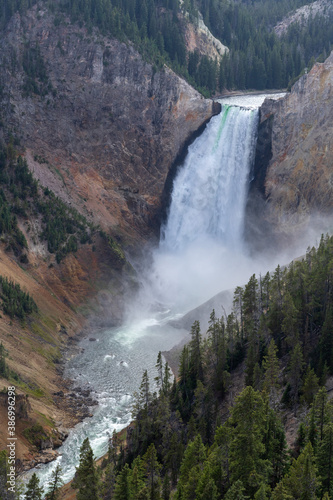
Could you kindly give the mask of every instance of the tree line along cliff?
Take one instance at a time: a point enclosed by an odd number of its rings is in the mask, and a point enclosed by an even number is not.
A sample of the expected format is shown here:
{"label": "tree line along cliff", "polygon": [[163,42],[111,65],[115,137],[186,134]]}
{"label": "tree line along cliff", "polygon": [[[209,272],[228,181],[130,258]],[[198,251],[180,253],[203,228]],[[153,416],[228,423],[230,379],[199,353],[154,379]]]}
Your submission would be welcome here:
{"label": "tree line along cliff", "polygon": [[[90,32],[96,26],[102,33],[122,41],[130,40],[138,51],[158,69],[165,63],[207,96],[213,92],[236,88],[241,89],[253,88],[258,89],[287,87],[306,67],[312,67],[315,61],[323,61],[331,50],[333,41],[332,22],[333,13],[329,3],[309,17],[306,24],[294,22],[279,34],[273,29],[283,18],[308,2],[304,0],[285,1],[276,3],[271,0],[248,2],[231,2],[223,0],[196,1],[192,0],[181,3],[177,0],[145,0],[140,2],[133,0],[122,0],[103,2],[99,0],[74,0],[68,1],[60,0],[56,2],[43,2],[43,8],[49,8],[54,14],[54,21],[56,25],[66,22],[66,16],[70,17],[71,22],[84,24]],[[219,57],[215,58],[198,50],[188,49],[186,35],[186,23],[197,25],[201,15],[204,21],[215,37],[230,49],[220,53]],[[7,0],[1,13],[0,23],[3,27],[16,11],[23,12],[29,7],[39,3],[34,0],[28,2],[17,0]]]}

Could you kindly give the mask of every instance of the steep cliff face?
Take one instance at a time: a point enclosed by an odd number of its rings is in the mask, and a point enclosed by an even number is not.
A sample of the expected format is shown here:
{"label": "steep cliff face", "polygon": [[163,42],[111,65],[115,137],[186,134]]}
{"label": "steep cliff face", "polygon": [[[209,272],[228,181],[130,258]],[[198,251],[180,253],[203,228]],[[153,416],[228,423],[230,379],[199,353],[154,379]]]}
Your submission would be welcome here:
{"label": "steep cliff face", "polygon": [[[23,432],[37,422],[46,428],[50,436],[58,436],[56,427],[69,426],[76,422],[80,413],[80,401],[73,401],[67,388],[62,385],[59,363],[62,350],[84,326],[89,331],[89,317],[94,327],[121,322],[124,293],[134,289],[133,271],[123,258],[121,264],[108,242],[109,233],[124,244],[137,243],[157,233],[159,213],[163,202],[164,185],[175,160],[191,137],[220,107],[205,99],[167,67],[158,70],[143,60],[132,46],[102,37],[96,32],[90,33],[64,19],[61,23],[50,13],[35,6],[25,16],[15,15],[0,36],[0,138],[8,142],[13,134],[16,148],[26,157],[29,166],[42,186],[49,188],[67,204],[78,209],[89,221],[100,225],[105,232],[96,231],[93,241],[80,245],[77,251],[66,256],[59,264],[42,239],[41,214],[18,216],[18,224],[27,241],[27,261],[22,267],[2,238],[0,242],[0,274],[21,285],[36,301],[40,312],[24,323],[0,313],[0,340],[6,350],[8,368],[17,374],[17,394],[29,393],[30,407],[27,420],[19,423],[17,456],[25,467],[53,458],[55,454],[36,456]],[[0,449],[6,446],[5,407],[0,403]],[[33,212],[33,199],[28,199],[29,215]],[[8,385],[8,378],[0,378],[1,387]]]}
{"label": "steep cliff face", "polygon": [[[6,72],[3,81],[2,115],[7,125],[16,130],[26,151],[30,165],[43,184],[48,184],[60,197],[69,199],[81,210],[104,226],[117,226],[130,232],[136,229],[141,236],[150,233],[160,206],[163,187],[169,169],[184,143],[214,112],[213,102],[203,98],[184,81],[166,67],[158,71],[145,61],[130,45],[105,38],[96,33],[88,34],[86,30],[65,22],[58,24],[48,12],[34,7],[23,18],[17,14],[11,21],[1,41],[0,58]],[[35,93],[31,81],[39,85],[38,75],[31,78],[25,66],[25,61],[34,58],[45,63],[44,96]],[[42,168],[38,159],[42,158]]]}
{"label": "steep cliff face", "polygon": [[[260,127],[255,169],[255,179],[251,192],[249,208],[264,202],[264,209],[254,215],[262,224],[264,231],[276,232],[279,238],[284,235],[288,238],[303,230],[310,219],[318,215],[323,216],[332,214],[333,206],[333,72],[333,52],[324,63],[315,65],[309,74],[303,76],[294,86],[289,94],[279,101],[266,100],[261,108]],[[249,218],[249,225],[253,220],[253,211]]]}

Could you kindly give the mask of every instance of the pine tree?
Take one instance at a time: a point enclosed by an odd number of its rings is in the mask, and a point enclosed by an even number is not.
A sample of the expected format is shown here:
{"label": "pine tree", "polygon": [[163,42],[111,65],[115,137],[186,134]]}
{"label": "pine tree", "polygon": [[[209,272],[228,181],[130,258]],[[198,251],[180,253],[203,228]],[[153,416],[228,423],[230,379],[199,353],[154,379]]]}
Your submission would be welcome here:
{"label": "pine tree", "polygon": [[333,341],[331,333],[332,332],[333,316],[333,307],[331,303],[329,303],[326,309],[325,317],[322,329],[319,343],[320,347],[321,357],[321,363],[322,367],[325,362],[329,368],[331,374],[333,372]]}
{"label": "pine tree", "polygon": [[218,500],[218,493],[217,488],[214,481],[210,476],[210,472],[208,468],[209,467],[207,467],[204,472],[206,472],[206,476],[201,475],[203,476],[200,477],[198,486],[196,490],[196,499],[201,500]]}
{"label": "pine tree", "polygon": [[203,381],[203,367],[202,363],[201,342],[201,338],[200,325],[199,321],[195,321],[191,328],[191,335],[192,339],[189,345],[190,349],[190,373],[191,375],[193,388],[195,388],[197,380]]}
{"label": "pine tree", "polygon": [[142,408],[146,413],[148,410],[149,404],[151,400],[151,394],[149,388],[150,390],[149,378],[147,370],[145,370],[143,374],[143,375],[140,387],[140,400]]}
{"label": "pine tree", "polygon": [[301,347],[299,343],[297,343],[294,348],[291,354],[289,370],[289,381],[291,388],[291,395],[294,411],[294,415],[296,416],[298,406],[299,398],[299,392],[301,387],[301,383],[303,366],[303,356]]}
{"label": "pine tree", "polygon": [[133,460],[131,467],[131,472],[128,477],[129,489],[131,498],[135,499],[139,497],[140,492],[146,487],[145,481],[146,477],[145,476],[144,463],[140,456]]}
{"label": "pine tree", "polygon": [[226,388],[228,380],[228,372],[226,371],[227,363],[227,345],[225,327],[223,317],[220,321],[215,314],[215,310],[213,310],[210,316],[208,332],[208,347],[210,359],[210,364],[214,369],[212,380],[214,390],[223,392]]}
{"label": "pine tree", "polygon": [[318,392],[311,408],[310,419],[310,426],[309,437],[314,448],[316,450],[317,441],[321,442],[323,438],[323,432],[325,423],[328,423],[328,404],[327,402],[328,398],[326,388],[322,387]]}
{"label": "pine tree", "polygon": [[45,500],[56,500],[58,499],[60,494],[59,490],[60,488],[63,484],[61,477],[62,470],[60,465],[58,464],[51,474],[51,479],[48,491],[46,495]]}
{"label": "pine tree", "polygon": [[36,474],[34,473],[28,483],[26,492],[25,493],[25,500],[42,500],[43,490],[43,488],[39,486],[40,481],[39,480]]}
{"label": "pine tree", "polygon": [[98,492],[99,480],[94,460],[93,452],[88,438],[83,441],[80,451],[80,460],[79,465],[76,469],[76,473],[72,485],[73,489],[78,489],[77,500],[98,500],[99,498]]}
{"label": "pine tree", "polygon": [[294,349],[299,341],[298,320],[299,312],[295,306],[291,294],[287,291],[283,297],[283,301],[282,312],[284,318],[282,322],[282,330],[286,338],[286,341],[291,348]]}
{"label": "pine tree", "polygon": [[0,376],[6,378],[7,376],[7,368],[5,358],[5,349],[1,341],[0,346]]}
{"label": "pine tree", "polygon": [[120,441],[117,433],[115,429],[114,428],[112,435],[113,436],[109,439],[108,448],[108,462],[112,464],[114,468],[117,466],[119,448],[120,444]]}
{"label": "pine tree", "polygon": [[268,500],[270,497],[270,488],[266,485],[263,482],[260,487],[254,496],[254,500]]}
{"label": "pine tree", "polygon": [[258,328],[259,314],[258,306],[259,304],[259,285],[255,275],[252,275],[244,289],[243,298],[243,308],[244,326],[247,336],[251,336],[252,332],[256,332]]}
{"label": "pine tree", "polygon": [[132,414],[134,418],[136,418],[138,424],[137,428],[137,432],[140,432],[140,437],[142,441],[146,441],[151,430],[150,428],[151,418],[149,414],[149,406],[152,400],[152,395],[150,391],[149,375],[146,369],[143,374],[141,383],[139,393],[134,393],[134,404],[132,410]]}
{"label": "pine tree", "polygon": [[168,472],[167,471],[164,477],[162,489],[162,499],[165,500],[169,500],[170,498],[171,490],[171,486],[170,477]]}
{"label": "pine tree", "polygon": [[171,482],[174,487],[177,483],[177,479],[184,452],[184,446],[177,433],[173,431],[169,445],[165,460],[165,464],[168,469],[171,473]]}
{"label": "pine tree", "polygon": [[260,485],[262,481],[266,480],[269,470],[269,462],[262,458],[265,451],[265,447],[263,443],[265,428],[265,405],[260,393],[256,392],[251,386],[247,386],[237,398],[235,405],[231,410],[232,438],[230,449],[230,458],[231,480],[233,483],[240,479],[243,482],[246,492],[253,495]]}
{"label": "pine tree", "polygon": [[244,290],[243,299],[244,332],[249,344],[246,361],[246,385],[253,385],[254,368],[259,359],[259,338],[258,334],[259,326],[259,296],[260,298],[258,282],[255,275],[252,275]]}
{"label": "pine tree", "polygon": [[156,366],[155,364],[158,374],[158,375],[155,379],[157,385],[160,393],[165,391],[164,390],[163,383],[164,379],[163,374],[163,363],[161,351],[159,351],[157,359]]}
{"label": "pine tree", "polygon": [[275,408],[277,404],[278,398],[279,380],[278,382],[279,370],[279,362],[277,356],[277,348],[273,339],[272,339],[269,345],[267,355],[263,360],[263,368],[265,373],[264,378],[264,383],[263,387],[267,392],[269,396],[272,407]]}
{"label": "pine tree", "polygon": [[215,433],[214,442],[208,458],[211,463],[212,471],[212,476],[218,489],[219,494],[223,496],[230,486],[230,448],[232,436],[231,433],[231,429],[228,422],[222,426],[218,427]]}
{"label": "pine tree", "polygon": [[243,305],[243,301],[244,289],[241,287],[236,287],[234,294],[233,305],[236,318],[238,319],[241,326],[241,331],[243,332],[244,321],[243,314],[243,309],[244,309]]}
{"label": "pine tree", "polygon": [[160,479],[160,472],[162,467],[159,461],[158,463],[156,450],[154,444],[151,444],[148,449],[146,453],[142,458],[146,471],[148,482],[147,487],[148,485],[149,496],[150,500],[160,500],[160,486],[161,488]]}
{"label": "pine tree", "polygon": [[212,393],[210,389],[203,385],[201,381],[198,381],[197,387],[194,393],[195,404],[192,415],[194,414],[198,423],[198,428],[202,437],[202,438],[205,443],[212,444],[214,431],[214,422],[213,397]]}
{"label": "pine tree", "polygon": [[307,370],[305,374],[304,381],[302,389],[303,400],[310,406],[314,399],[314,398],[317,393],[319,389],[319,380],[315,373],[313,368],[311,368],[308,364]]}
{"label": "pine tree", "polygon": [[164,370],[163,385],[163,390],[165,395],[168,395],[170,392],[172,384],[171,379],[172,381],[172,373],[168,363],[167,361],[165,364]]}
{"label": "pine tree", "polygon": [[293,500],[293,499],[292,495],[288,492],[288,490],[283,481],[281,481],[272,492],[271,500]]}
{"label": "pine tree", "polygon": [[317,476],[317,468],[315,464],[313,449],[310,442],[308,443],[298,458],[293,464],[290,470],[288,477],[284,479],[284,482],[290,495],[295,499],[310,500],[317,500],[316,492],[320,484],[320,482]]}
{"label": "pine tree", "polygon": [[224,498],[224,500],[245,500],[249,498],[249,497],[244,495],[245,488],[241,480],[237,480],[229,489],[227,493]]}
{"label": "pine tree", "polygon": [[318,469],[322,484],[322,492],[328,492],[329,497],[331,497],[331,493],[333,493],[333,423],[330,423],[324,427],[323,438],[318,448],[317,457]]}
{"label": "pine tree", "polygon": [[[189,443],[185,451],[180,470],[180,475],[177,487],[177,493],[184,495],[190,494],[194,495],[198,482],[198,473],[201,469],[206,458],[206,450],[200,435],[197,435],[193,441]],[[187,496],[183,497],[187,499]]]}
{"label": "pine tree", "polygon": [[117,475],[115,488],[114,495],[114,499],[117,500],[131,500],[130,493],[130,484],[129,486],[130,470],[129,465],[126,463],[118,475]]}
{"label": "pine tree", "polygon": [[268,401],[266,401],[266,426],[264,438],[265,452],[264,457],[268,460],[271,465],[270,472],[270,477],[269,484],[274,487],[282,478],[285,474],[286,468],[289,462],[288,457],[286,440],[284,428],[276,412],[269,407]]}
{"label": "pine tree", "polygon": [[105,469],[103,478],[102,491],[102,496],[103,500],[112,500],[113,498],[115,486],[115,481],[116,477],[113,463],[108,463]]}

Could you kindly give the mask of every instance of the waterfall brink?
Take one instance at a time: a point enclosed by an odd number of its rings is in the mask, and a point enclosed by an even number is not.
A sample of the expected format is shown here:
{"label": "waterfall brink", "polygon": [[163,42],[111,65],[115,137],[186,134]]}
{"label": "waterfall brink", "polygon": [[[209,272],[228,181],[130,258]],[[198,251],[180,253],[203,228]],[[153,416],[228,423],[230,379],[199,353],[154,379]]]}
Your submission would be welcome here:
{"label": "waterfall brink", "polygon": [[174,181],[171,203],[166,224],[162,227],[160,249],[168,252],[181,251],[198,241],[202,241],[208,238],[230,249],[241,250],[244,225],[244,214],[249,181],[249,177],[254,155],[259,114],[258,109],[252,109],[224,104],[220,114],[212,119],[201,136],[191,145],[185,162]]}

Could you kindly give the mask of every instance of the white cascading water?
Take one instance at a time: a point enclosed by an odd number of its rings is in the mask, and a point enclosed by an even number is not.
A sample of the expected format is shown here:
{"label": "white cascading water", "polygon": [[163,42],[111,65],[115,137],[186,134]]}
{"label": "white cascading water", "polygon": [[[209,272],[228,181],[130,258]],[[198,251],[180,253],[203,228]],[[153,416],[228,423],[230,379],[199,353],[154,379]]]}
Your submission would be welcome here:
{"label": "white cascading water", "polygon": [[[134,391],[138,391],[143,371],[147,369],[152,382],[156,374],[155,365],[158,351],[168,350],[182,339],[186,332],[172,327],[169,321],[220,291],[245,282],[250,273],[257,272],[244,257],[242,249],[242,238],[248,181],[253,158],[259,107],[265,96],[253,102],[253,96],[243,96],[241,100],[241,106],[224,105],[221,113],[210,121],[202,135],[190,146],[187,158],[175,179],[168,221],[163,229],[161,242],[142,280],[146,286],[140,295],[145,295],[145,299],[134,304],[129,314],[130,320],[117,328],[108,328],[90,333],[97,339],[95,343],[84,338],[79,344],[83,351],[66,362],[65,377],[73,381],[73,387],[90,388],[99,405],[91,410],[93,415],[75,427],[59,450],[60,456],[56,461],[29,472],[23,480],[28,481],[33,471],[37,472],[42,484],[46,489],[57,463],[61,465],[63,481],[67,482],[73,477],[79,461],[79,450],[84,439],[88,436],[96,458],[107,452],[108,440],[114,429],[119,430],[130,423]],[[157,303],[160,307],[140,307],[144,303]]]}
{"label": "white cascading water", "polygon": [[251,168],[253,164],[258,126],[259,104],[251,102],[236,106],[223,101],[221,113],[211,119],[201,136],[197,138],[189,148],[187,156],[174,181],[167,221],[161,230],[161,239],[159,248],[154,254],[151,291],[159,303],[169,304],[172,309],[181,313],[202,303],[219,292],[243,282],[250,266],[243,243],[244,219]]}
{"label": "white cascading water", "polygon": [[223,104],[221,113],[212,119],[201,136],[191,145],[184,165],[178,174],[174,182],[171,204],[166,225],[162,228],[161,249],[168,251],[182,250],[196,240],[210,238],[221,243],[231,249],[240,249],[242,245],[242,240],[244,225],[244,214],[249,181],[249,175],[253,160],[258,124],[258,109],[251,109]]}

